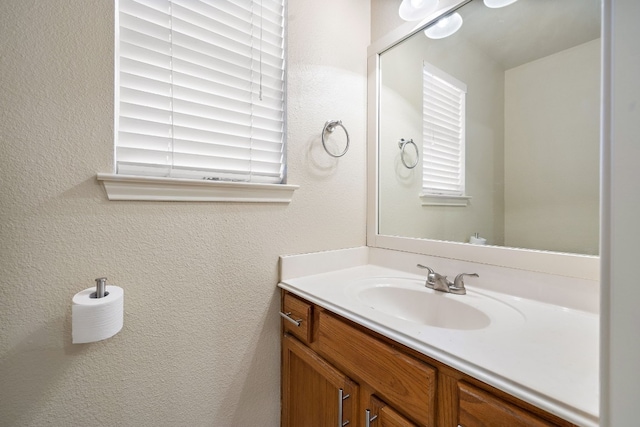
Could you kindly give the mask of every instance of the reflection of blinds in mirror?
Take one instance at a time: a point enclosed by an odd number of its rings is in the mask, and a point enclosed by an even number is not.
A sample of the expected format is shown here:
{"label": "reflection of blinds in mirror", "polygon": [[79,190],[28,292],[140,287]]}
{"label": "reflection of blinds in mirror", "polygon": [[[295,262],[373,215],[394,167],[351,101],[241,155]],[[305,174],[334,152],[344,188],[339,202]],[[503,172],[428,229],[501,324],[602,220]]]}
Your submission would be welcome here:
{"label": "reflection of blinds in mirror", "polygon": [[116,94],[116,161],[118,174],[162,176],[166,177],[280,183],[284,178],[284,0],[233,0],[206,3],[187,0],[119,0],[119,16]]}
{"label": "reflection of blinds in mirror", "polygon": [[423,71],[423,179],[422,190],[424,195],[435,195],[460,196],[465,194],[464,152],[465,140],[465,113],[466,85],[430,64],[424,62]]}

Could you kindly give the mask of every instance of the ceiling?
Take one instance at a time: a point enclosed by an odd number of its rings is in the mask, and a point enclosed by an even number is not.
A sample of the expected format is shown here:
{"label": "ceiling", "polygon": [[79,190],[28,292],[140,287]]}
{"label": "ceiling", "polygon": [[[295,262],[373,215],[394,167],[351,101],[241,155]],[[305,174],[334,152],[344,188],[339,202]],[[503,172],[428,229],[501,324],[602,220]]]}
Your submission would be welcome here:
{"label": "ceiling", "polygon": [[497,9],[492,9],[485,6],[481,0],[473,0],[458,11],[464,18],[463,28],[453,37],[463,37],[503,65],[506,70],[528,62],[595,39],[600,37],[601,0],[520,0],[509,6]]}

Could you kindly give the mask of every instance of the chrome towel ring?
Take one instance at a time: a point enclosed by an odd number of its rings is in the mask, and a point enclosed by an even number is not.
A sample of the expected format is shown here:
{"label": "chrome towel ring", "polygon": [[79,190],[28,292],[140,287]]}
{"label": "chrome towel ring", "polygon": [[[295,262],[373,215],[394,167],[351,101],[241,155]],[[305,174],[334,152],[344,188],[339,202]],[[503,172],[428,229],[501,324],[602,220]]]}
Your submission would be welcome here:
{"label": "chrome towel ring", "polygon": [[[325,123],[322,132],[322,143],[325,150],[330,156],[337,158],[344,156],[348,150],[350,141],[348,133],[341,120],[330,120]],[[338,125],[344,130],[347,139],[345,148],[342,152],[338,154],[334,154],[329,151],[326,145],[325,138],[325,133],[327,132],[332,133]]]}
{"label": "chrome towel ring", "polygon": [[[401,151],[400,158],[404,166],[410,169],[415,168],[418,163],[419,159],[419,153],[418,148],[413,139],[407,140],[401,138],[398,143],[399,147]],[[411,164],[407,164],[404,157],[405,152],[407,145],[411,145],[415,148],[416,156],[415,162]]]}

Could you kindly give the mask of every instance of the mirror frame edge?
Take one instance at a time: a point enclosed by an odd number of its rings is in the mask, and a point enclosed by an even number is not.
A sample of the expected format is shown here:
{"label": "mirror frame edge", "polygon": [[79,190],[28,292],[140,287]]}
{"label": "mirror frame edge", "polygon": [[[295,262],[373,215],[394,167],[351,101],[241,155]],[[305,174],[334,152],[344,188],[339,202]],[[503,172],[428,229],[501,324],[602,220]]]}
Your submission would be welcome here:
{"label": "mirror frame edge", "polygon": [[400,26],[381,38],[371,43],[368,49],[367,68],[367,207],[367,246],[472,262],[596,281],[600,280],[600,256],[585,255],[495,246],[479,246],[463,243],[382,235],[378,234],[378,156],[380,75],[379,70],[380,56],[384,51],[408,38],[439,18],[472,0],[448,0],[443,2],[443,6],[418,24],[409,22]]}

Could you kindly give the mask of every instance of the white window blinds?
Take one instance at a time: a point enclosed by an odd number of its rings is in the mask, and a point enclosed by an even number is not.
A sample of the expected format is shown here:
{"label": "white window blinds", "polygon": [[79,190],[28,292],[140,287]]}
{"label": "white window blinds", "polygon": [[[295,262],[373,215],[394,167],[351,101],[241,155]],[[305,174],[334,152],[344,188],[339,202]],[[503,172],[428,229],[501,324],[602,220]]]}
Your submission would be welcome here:
{"label": "white window blinds", "polygon": [[284,175],[284,0],[118,0],[118,54],[116,58],[116,172],[120,174],[269,183],[282,183]]}
{"label": "white window blinds", "polygon": [[433,66],[424,62],[423,72],[423,195],[462,196],[465,192],[465,169],[464,165],[465,137],[465,111],[466,85]]}

